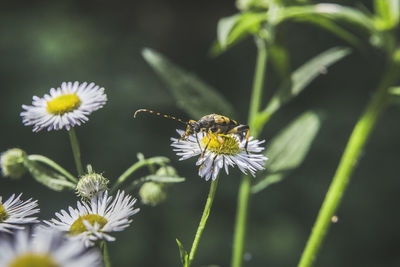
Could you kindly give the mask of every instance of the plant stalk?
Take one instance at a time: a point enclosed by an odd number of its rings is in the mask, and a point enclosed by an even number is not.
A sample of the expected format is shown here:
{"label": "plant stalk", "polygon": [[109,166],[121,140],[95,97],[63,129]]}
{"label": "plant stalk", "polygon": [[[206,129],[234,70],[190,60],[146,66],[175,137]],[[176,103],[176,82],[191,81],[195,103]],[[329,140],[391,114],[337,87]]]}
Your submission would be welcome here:
{"label": "plant stalk", "polygon": [[397,79],[396,68],[391,67],[385,74],[377,90],[371,99],[362,115],[356,124],[350,137],[331,184],[326,195],[311,233],[298,265],[298,267],[307,267],[312,266],[331,223],[331,219],[335,214],[344,193],[348,185],[350,179],[359,159],[360,155],[368,140],[375,126],[380,115],[386,106],[388,101],[388,95],[387,88]]}
{"label": "plant stalk", "polygon": [[31,160],[43,163],[57,171],[66,177],[70,180],[75,184],[79,181],[70,173],[58,164],[52,160],[42,155],[33,154],[28,156],[28,159]]}
{"label": "plant stalk", "polygon": [[111,267],[111,263],[110,259],[107,245],[106,241],[102,240],[104,241],[101,241],[101,245],[100,245],[104,260],[104,266],[107,267]]}
{"label": "plant stalk", "polygon": [[211,182],[210,188],[207,199],[205,207],[194,239],[189,255],[187,267],[190,267],[194,259],[197,248],[202,234],[206,224],[212,205],[217,187],[218,183],[218,176],[216,179]]}
{"label": "plant stalk", "polygon": [[[233,247],[231,265],[233,267],[242,267],[244,246],[246,231],[249,201],[251,185],[251,177],[244,174],[239,188],[236,219],[235,223]],[[249,117],[248,119],[250,128],[254,137],[258,137],[257,136],[263,127],[256,124],[256,118],[260,109],[262,96],[262,92],[265,78],[265,71],[267,63],[267,49],[265,41],[261,39],[256,39],[257,49],[257,60],[255,70],[255,74],[253,82],[253,88],[250,102]]]}
{"label": "plant stalk", "polygon": [[83,170],[81,160],[81,156],[79,144],[74,128],[70,128],[70,130],[68,131],[72,149],[73,154],[78,175],[79,176],[83,175]]}

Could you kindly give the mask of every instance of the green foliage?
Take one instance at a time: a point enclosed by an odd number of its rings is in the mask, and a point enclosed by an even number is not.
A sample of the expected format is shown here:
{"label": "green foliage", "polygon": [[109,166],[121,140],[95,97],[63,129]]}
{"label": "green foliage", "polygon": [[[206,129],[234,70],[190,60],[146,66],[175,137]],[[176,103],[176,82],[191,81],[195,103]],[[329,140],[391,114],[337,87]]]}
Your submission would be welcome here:
{"label": "green foliage", "polygon": [[258,33],[261,27],[262,22],[266,21],[267,17],[267,12],[244,12],[228,17],[223,18],[219,20],[217,28],[217,39],[218,41],[216,46],[214,46],[213,51],[214,54],[218,54],[224,51],[232,45],[249,36]]}
{"label": "green foliage", "polygon": [[346,56],[350,53],[350,49],[341,47],[334,47],[318,55],[307,62],[300,67],[291,74],[290,78],[283,82],[271,99],[264,112],[271,114],[278,110],[281,106],[289,101],[299,94],[303,90],[317,77],[322,73],[326,72],[328,67],[335,63]]}
{"label": "green foliage", "polygon": [[318,5],[294,6],[280,9],[276,17],[275,23],[278,24],[284,21],[293,19],[296,20],[307,21],[311,18],[316,16],[319,17],[324,17],[329,19],[332,21],[345,23],[363,32],[372,33],[376,32],[372,18],[367,16],[362,12],[356,9],[335,4],[316,4]]}
{"label": "green foliage", "polygon": [[181,262],[183,267],[187,267],[188,265],[188,254],[187,252],[181,243],[177,238],[176,240],[177,244],[178,244],[180,256]]}
{"label": "green foliage", "polygon": [[273,138],[265,153],[269,159],[266,165],[266,171],[269,173],[262,180],[252,187],[252,193],[257,193],[268,187],[271,184],[279,182],[283,179],[294,169],[301,165],[305,158],[315,137],[319,130],[321,125],[321,117],[315,112],[310,111],[304,113],[292,122],[280,132],[277,136]]}
{"label": "green foliage", "polygon": [[75,188],[75,184],[71,182],[67,181],[67,179],[62,175],[56,172],[51,170],[36,162],[27,158],[23,162],[25,167],[28,169],[29,173],[33,176],[35,180],[51,189],[55,191],[61,191],[67,189],[73,190]]}
{"label": "green foliage", "polygon": [[395,27],[396,27],[399,22],[400,12],[400,1],[398,0],[374,0],[375,18],[374,22],[377,29],[382,30],[389,30]]}
{"label": "green foliage", "polygon": [[146,48],[142,53],[144,58],[164,82],[166,83],[177,103],[177,106],[185,111],[193,118],[200,118],[206,114],[219,113],[229,116],[233,116],[233,107],[226,99],[213,88],[192,74],[189,73],[180,68],[156,51]]}

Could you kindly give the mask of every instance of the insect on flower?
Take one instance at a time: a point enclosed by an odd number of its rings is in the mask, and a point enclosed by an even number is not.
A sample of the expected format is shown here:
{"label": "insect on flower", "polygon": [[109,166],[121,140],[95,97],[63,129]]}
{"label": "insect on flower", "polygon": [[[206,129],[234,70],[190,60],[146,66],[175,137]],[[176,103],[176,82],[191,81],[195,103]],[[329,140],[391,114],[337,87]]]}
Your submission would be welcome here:
{"label": "insect on flower", "polygon": [[246,139],[245,148],[247,154],[247,149],[249,137],[249,126],[247,125],[240,124],[236,121],[229,118],[225,116],[216,114],[211,114],[201,117],[198,121],[190,120],[186,122],[181,119],[168,115],[159,113],[152,110],[144,109],[138,109],[134,114],[134,119],[139,112],[146,112],[160,116],[170,119],[175,120],[187,125],[185,133],[181,137],[182,140],[186,140],[189,136],[195,134],[197,139],[197,133],[203,132],[203,133],[207,134],[209,140],[204,149],[201,156],[203,156],[208,147],[211,140],[211,134],[213,134],[217,137],[218,141],[221,145],[220,150],[223,148],[224,140],[220,135],[224,135],[235,134],[239,137],[242,142],[244,138]]}

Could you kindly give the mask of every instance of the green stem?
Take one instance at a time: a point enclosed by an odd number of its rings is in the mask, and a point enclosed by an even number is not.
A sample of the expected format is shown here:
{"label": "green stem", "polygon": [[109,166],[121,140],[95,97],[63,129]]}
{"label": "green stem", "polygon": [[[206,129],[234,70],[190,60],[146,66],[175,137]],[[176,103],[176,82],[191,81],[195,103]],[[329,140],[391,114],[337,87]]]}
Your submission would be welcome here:
{"label": "green stem", "polygon": [[334,216],[343,195],[347,187],[351,176],[356,166],[360,155],[380,115],[386,106],[388,98],[387,88],[395,81],[396,77],[395,68],[391,68],[386,73],[380,85],[370,101],[361,117],[355,126],[352,133],[341,159],[338,167],[321,208],[311,234],[304,250],[298,266],[301,267],[308,267],[312,265],[330,225],[332,216]]}
{"label": "green stem", "polygon": [[[251,177],[247,176],[243,176],[239,189],[237,206],[236,223],[235,221],[234,237],[231,267],[238,267],[242,266],[244,246],[244,244],[246,233],[247,218],[251,184]],[[257,48],[258,50],[257,59],[253,84],[253,89],[250,103],[249,118],[249,125],[252,132],[252,135],[256,137],[259,133],[262,127],[256,126],[256,119],[260,108],[262,96],[262,91],[265,78],[265,71],[267,63],[267,49],[265,41],[260,39],[256,39]]]}
{"label": "green stem", "polygon": [[208,195],[206,203],[200,222],[190,251],[189,256],[187,267],[190,267],[194,259],[195,255],[201,236],[206,224],[212,205],[218,183],[218,176],[217,179],[213,180],[211,183],[210,189]]}
{"label": "green stem", "polygon": [[247,212],[249,204],[249,200],[251,185],[251,177],[247,176],[243,176],[239,189],[238,198],[236,220],[234,238],[232,260],[232,267],[241,267],[243,259],[244,243],[246,234],[247,224]]}
{"label": "green stem", "polygon": [[28,159],[34,161],[40,162],[45,164],[51,167],[57,171],[62,174],[70,180],[76,184],[78,181],[74,176],[62,167],[52,160],[44,156],[40,155],[33,154],[28,156]]}
{"label": "green stem", "polygon": [[257,59],[254,78],[253,81],[253,88],[250,102],[249,115],[248,119],[250,128],[253,136],[257,136],[259,130],[255,131],[255,121],[261,106],[262,94],[263,86],[265,78],[265,72],[267,60],[267,49],[265,41],[261,39],[257,38],[256,40],[257,50]]}
{"label": "green stem", "polygon": [[104,263],[105,267],[111,267],[111,263],[108,251],[108,249],[106,241],[102,240],[100,245],[101,249],[104,259]]}
{"label": "green stem", "polygon": [[71,128],[68,132],[69,134],[72,150],[76,166],[78,175],[79,176],[83,175],[83,170],[81,161],[81,157],[79,144],[74,128]]}

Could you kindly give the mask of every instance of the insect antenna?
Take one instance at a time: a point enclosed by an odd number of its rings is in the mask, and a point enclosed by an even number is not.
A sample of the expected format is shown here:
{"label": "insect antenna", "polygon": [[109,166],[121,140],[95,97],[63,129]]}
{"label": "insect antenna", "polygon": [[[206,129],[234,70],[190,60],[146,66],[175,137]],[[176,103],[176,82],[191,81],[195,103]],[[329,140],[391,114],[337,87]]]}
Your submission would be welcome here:
{"label": "insect antenna", "polygon": [[161,116],[165,118],[177,121],[182,123],[186,125],[189,123],[181,119],[174,116],[169,115],[165,114],[161,114],[160,112],[156,112],[152,110],[146,109],[137,109],[134,114],[134,118],[136,118],[137,114],[141,112],[147,112],[154,115]]}

